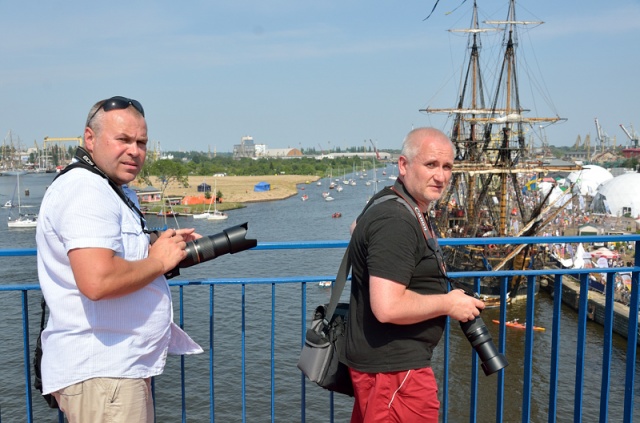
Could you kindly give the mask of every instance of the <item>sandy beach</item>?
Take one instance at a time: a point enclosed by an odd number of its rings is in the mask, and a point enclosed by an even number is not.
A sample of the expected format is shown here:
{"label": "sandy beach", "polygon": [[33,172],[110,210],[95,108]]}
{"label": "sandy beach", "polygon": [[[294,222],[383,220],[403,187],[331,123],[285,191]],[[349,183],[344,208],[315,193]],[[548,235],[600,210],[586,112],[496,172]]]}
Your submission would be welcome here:
{"label": "sandy beach", "polygon": [[[193,176],[189,177],[189,187],[186,188],[175,182],[170,183],[165,193],[166,196],[203,196],[197,190],[198,185],[204,182],[211,186],[212,192],[215,188],[222,193],[223,203],[244,203],[285,199],[298,193],[297,185],[317,181],[318,176],[292,175],[270,175],[268,176],[228,176],[215,178],[211,177]],[[270,191],[260,192],[254,192],[254,186],[260,182],[268,182],[271,187]],[[160,188],[161,184],[158,179],[151,177],[153,187]]]}

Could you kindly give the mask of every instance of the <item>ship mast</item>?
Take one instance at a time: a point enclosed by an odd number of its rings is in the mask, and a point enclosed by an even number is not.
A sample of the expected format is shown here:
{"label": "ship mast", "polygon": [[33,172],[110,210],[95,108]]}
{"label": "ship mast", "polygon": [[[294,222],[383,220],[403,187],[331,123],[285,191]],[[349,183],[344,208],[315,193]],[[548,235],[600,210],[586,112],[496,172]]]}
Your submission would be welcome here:
{"label": "ship mast", "polygon": [[[466,29],[453,29],[448,31],[455,33],[468,33],[469,58],[465,73],[464,80],[461,85],[457,104],[455,108],[434,108],[428,107],[419,111],[430,113],[445,113],[454,116],[451,134],[451,139],[455,149],[456,162],[462,162],[479,164],[483,162],[483,124],[478,124],[482,120],[491,115],[492,111],[486,108],[484,83],[482,77],[480,58],[481,41],[480,34],[487,32],[496,32],[497,28],[480,28],[479,24],[477,4],[474,0],[472,17],[470,27]],[[451,183],[452,188],[439,202],[438,207],[442,209],[447,207],[453,195],[457,200],[457,205],[466,210],[467,216],[475,216],[476,208],[476,190],[478,183],[476,173],[470,173],[456,172]]]}
{"label": "ship mast", "polygon": [[[526,110],[521,106],[519,93],[516,55],[517,37],[517,25],[541,25],[542,21],[520,21],[516,20],[515,0],[510,0],[507,21],[486,21],[486,24],[504,26],[505,50],[502,66],[492,109],[497,110],[502,88],[504,92],[504,98],[503,115],[498,118],[497,122],[490,118],[487,135],[491,134],[491,128],[494,123],[502,123],[500,144],[497,150],[497,158],[495,164],[497,168],[509,169],[517,166],[521,160],[525,159],[526,147],[524,123],[531,124],[542,122],[558,122],[560,117],[543,118],[545,117],[525,118],[523,114]],[[498,235],[507,236],[508,200],[509,177],[513,186],[517,204],[524,220],[529,220],[531,216],[526,215],[521,199],[515,174],[500,173],[499,225]]]}
{"label": "ship mast", "polygon": [[[538,25],[542,23],[537,21],[517,21],[515,11],[515,0],[510,0],[507,19],[503,21],[484,21],[495,28],[479,28],[477,4],[474,0],[472,21],[469,29],[451,31],[469,33],[468,42],[470,54],[464,80],[462,82],[456,108],[440,109],[428,107],[420,111],[431,113],[446,113],[454,117],[450,136],[454,145],[456,160],[450,190],[436,205],[440,218],[437,222],[441,228],[456,225],[464,226],[458,236],[479,236],[487,231],[486,224],[494,228],[494,235],[502,236],[509,235],[509,208],[516,208],[523,223],[533,219],[531,207],[525,208],[517,178],[518,173],[548,172],[554,170],[568,171],[572,169],[542,167],[541,163],[528,161],[525,138],[527,128],[543,122],[553,123],[563,119],[559,117],[525,117],[526,110],[521,106],[518,88],[519,82],[516,64],[517,30],[519,25]],[[479,57],[481,32],[504,30],[502,63],[497,73],[496,88],[489,107],[485,105],[484,87]],[[458,201],[458,205],[466,212],[463,219],[452,219],[447,212],[452,206],[451,196]],[[510,202],[518,207],[509,207]],[[494,217],[493,210],[499,215]]]}

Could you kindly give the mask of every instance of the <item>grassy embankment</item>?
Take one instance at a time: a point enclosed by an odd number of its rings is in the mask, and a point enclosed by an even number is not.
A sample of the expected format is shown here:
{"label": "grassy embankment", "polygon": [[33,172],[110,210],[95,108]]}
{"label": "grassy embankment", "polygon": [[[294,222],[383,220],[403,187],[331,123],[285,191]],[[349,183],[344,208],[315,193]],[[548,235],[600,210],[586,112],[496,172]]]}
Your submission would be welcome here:
{"label": "grassy embankment", "polygon": [[[217,205],[219,211],[229,210],[244,207],[244,203],[279,200],[298,194],[298,185],[316,181],[318,176],[290,175],[270,175],[268,176],[229,176],[216,178],[197,176],[189,177],[189,187],[185,188],[176,182],[170,183],[165,192],[165,197],[183,197],[187,196],[204,197],[203,193],[197,191],[197,186],[204,182],[211,186],[212,196],[214,189],[222,193],[222,202]],[[174,211],[187,214],[200,213],[208,209],[210,205],[206,204],[184,205],[173,206]],[[270,191],[262,192],[254,192],[254,186],[260,182],[268,182],[271,187]],[[158,203],[141,204],[148,207],[150,212],[160,212],[163,206]],[[161,185],[157,178],[152,178],[152,185],[158,189]]]}

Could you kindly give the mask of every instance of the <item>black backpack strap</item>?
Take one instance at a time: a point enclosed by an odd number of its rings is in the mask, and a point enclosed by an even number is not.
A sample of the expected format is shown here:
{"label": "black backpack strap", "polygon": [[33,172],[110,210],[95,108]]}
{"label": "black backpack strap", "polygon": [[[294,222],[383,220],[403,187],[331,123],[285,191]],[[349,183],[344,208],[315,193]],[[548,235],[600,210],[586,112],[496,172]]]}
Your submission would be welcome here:
{"label": "black backpack strap", "polygon": [[83,147],[77,147],[74,158],[74,162],[64,168],[54,179],[54,181],[59,177],[76,168],[81,168],[89,171],[106,179],[110,186],[127,206],[138,215],[143,231],[147,232],[146,221],[143,214],[135,204],[124,192],[120,186],[119,186],[100,169],[96,165],[93,161],[89,153]]}

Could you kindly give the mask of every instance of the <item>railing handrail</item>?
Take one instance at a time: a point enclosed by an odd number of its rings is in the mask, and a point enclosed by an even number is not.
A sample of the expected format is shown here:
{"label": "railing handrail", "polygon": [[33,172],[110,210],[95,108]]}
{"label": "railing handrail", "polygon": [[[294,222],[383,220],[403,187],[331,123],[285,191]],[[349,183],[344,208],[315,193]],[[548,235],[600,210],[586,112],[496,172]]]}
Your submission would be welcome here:
{"label": "railing handrail", "polygon": [[[573,269],[550,269],[449,272],[452,278],[473,278],[478,286],[481,277],[489,276],[498,278],[501,284],[500,333],[496,343],[500,352],[505,353],[506,288],[509,277],[522,275],[532,282],[536,276],[555,275],[554,310],[552,337],[554,346],[552,350],[557,348],[559,340],[559,302],[562,297],[562,278],[566,275],[577,276],[580,280],[580,302],[578,340],[578,349],[583,348],[586,329],[586,312],[588,297],[587,275],[591,273],[602,273],[607,275],[604,347],[603,358],[602,395],[600,407],[600,421],[607,421],[608,406],[607,402],[609,378],[608,369],[611,363],[610,348],[613,319],[613,273],[630,272],[632,276],[630,310],[638,310],[638,277],[640,273],[639,258],[640,234],[627,235],[496,238],[449,238],[439,240],[441,245],[457,246],[503,244],[552,244],[624,242],[635,244],[635,264],[629,267]],[[183,325],[182,291],[184,287],[203,285],[209,286],[211,296],[214,285],[241,285],[244,293],[244,287],[250,285],[272,285],[272,291],[276,284],[305,284],[335,279],[335,274],[327,275],[250,278],[243,277],[170,280],[170,286],[179,288],[180,325]],[[625,421],[632,421],[638,318],[637,312],[628,315],[628,338],[625,387],[624,414]],[[23,295],[23,323],[25,379],[27,386],[27,421],[32,422],[31,406],[29,333],[28,312],[25,308],[27,291],[40,291],[39,284],[0,284],[0,291],[21,291]],[[348,240],[326,241],[260,242],[252,251],[268,250],[346,248]],[[530,382],[532,361],[533,327],[526,327],[525,370],[522,419],[527,422],[530,416],[531,396],[530,386],[525,385]],[[557,398],[557,380],[558,354],[557,350],[551,353],[552,372],[550,384],[549,419],[553,420]],[[582,412],[583,370],[578,367],[585,362],[576,359],[576,387],[574,409],[574,418],[579,418]],[[443,396],[443,421],[447,422],[448,410],[448,372],[449,330],[448,324],[444,336],[445,372]],[[475,353],[472,360],[472,372],[471,389],[472,403],[471,418],[475,422],[478,406],[476,397],[478,365]],[[504,374],[501,370],[498,375],[497,412],[496,421],[502,421],[502,399],[504,395]],[[0,257],[33,256],[37,254],[34,249],[10,249],[0,250]],[[302,289],[301,340],[306,326],[306,289]],[[527,321],[533,321],[534,295],[527,295]],[[302,386],[301,420],[305,422],[305,382]],[[273,384],[274,351],[272,343],[271,366]],[[182,385],[184,393],[184,363],[182,369]],[[183,420],[187,416],[183,400]],[[534,283],[530,283],[530,294],[533,294]],[[245,419],[245,406],[243,397],[243,422]],[[211,393],[211,410],[213,410],[213,393]],[[244,397],[244,366],[242,381]],[[333,408],[330,416],[333,422]],[[244,341],[242,355],[244,361]],[[333,406],[333,393],[330,397]]]}

